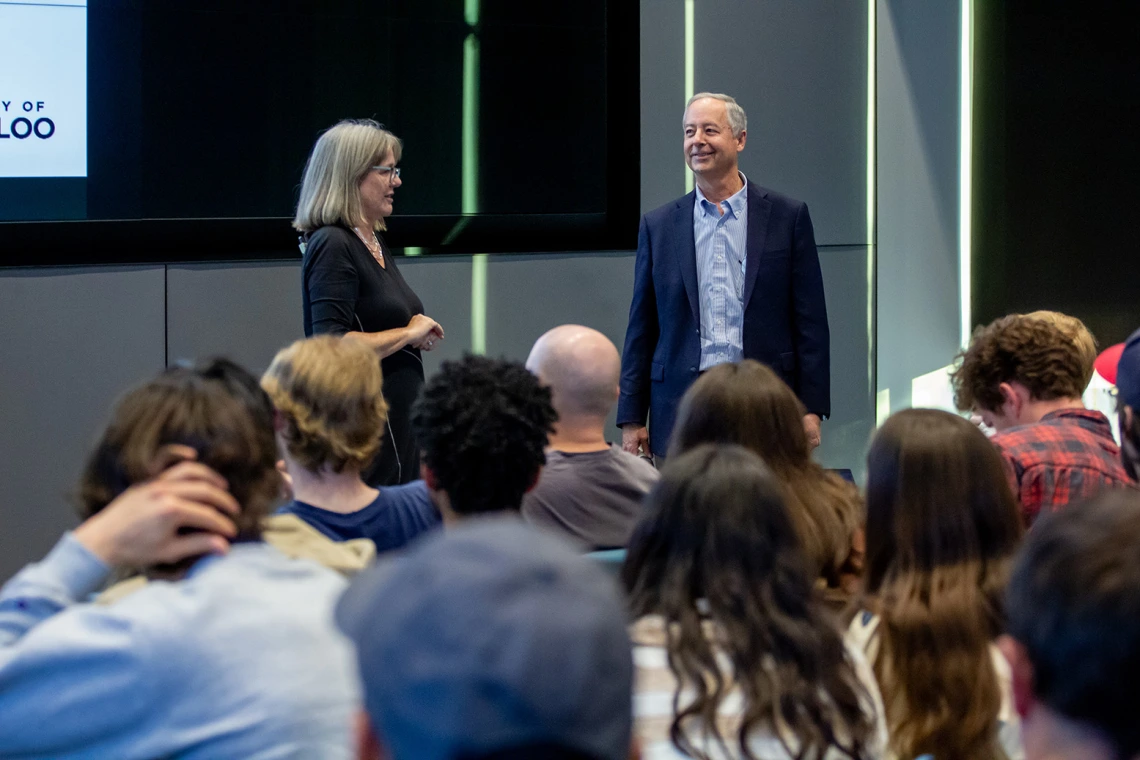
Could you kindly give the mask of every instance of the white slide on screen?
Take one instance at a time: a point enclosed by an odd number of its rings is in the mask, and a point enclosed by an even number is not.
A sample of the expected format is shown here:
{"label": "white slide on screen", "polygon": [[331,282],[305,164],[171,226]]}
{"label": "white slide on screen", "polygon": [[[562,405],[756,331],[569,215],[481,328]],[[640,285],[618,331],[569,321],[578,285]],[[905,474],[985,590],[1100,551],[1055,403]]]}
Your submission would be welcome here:
{"label": "white slide on screen", "polygon": [[0,0],[0,178],[67,177],[86,177],[87,170],[87,0],[59,0],[39,2],[7,2]]}

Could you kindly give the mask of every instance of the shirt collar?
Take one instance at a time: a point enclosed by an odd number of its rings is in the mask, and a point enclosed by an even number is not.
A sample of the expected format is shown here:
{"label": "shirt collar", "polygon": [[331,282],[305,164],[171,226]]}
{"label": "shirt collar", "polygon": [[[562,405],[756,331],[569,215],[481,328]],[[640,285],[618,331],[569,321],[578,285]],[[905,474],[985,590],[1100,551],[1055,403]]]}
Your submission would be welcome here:
{"label": "shirt collar", "polygon": [[1048,413],[1041,418],[1041,422],[1053,420],[1071,419],[1074,423],[1096,434],[1112,438],[1112,428],[1108,419],[1101,411],[1085,408],[1069,408]]}
{"label": "shirt collar", "polygon": [[[748,181],[744,173],[737,171],[743,183],[742,188],[725,201],[734,217],[738,219],[742,217],[746,208],[747,198]],[[698,203],[705,213],[716,213],[716,206],[704,196],[698,185],[695,189]]]}

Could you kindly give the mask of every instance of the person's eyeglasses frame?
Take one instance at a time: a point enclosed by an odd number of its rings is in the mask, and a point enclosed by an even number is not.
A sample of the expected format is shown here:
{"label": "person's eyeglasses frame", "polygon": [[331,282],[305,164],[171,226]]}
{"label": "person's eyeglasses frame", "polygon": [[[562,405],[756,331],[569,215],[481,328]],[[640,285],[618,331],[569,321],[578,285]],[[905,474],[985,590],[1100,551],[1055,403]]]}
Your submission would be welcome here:
{"label": "person's eyeglasses frame", "polygon": [[390,183],[401,176],[401,168],[397,166],[387,166],[379,165],[370,167],[371,170],[386,174],[389,182]]}

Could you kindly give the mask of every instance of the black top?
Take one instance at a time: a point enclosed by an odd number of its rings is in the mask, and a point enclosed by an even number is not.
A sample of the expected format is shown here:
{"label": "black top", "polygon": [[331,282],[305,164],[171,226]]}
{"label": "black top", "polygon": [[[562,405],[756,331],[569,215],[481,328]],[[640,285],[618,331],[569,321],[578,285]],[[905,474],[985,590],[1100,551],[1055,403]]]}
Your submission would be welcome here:
{"label": "black top", "polygon": [[[386,267],[381,267],[354,231],[338,225],[330,225],[318,229],[309,235],[302,267],[303,322],[306,336],[321,334],[342,335],[350,331],[377,332],[405,327],[414,315],[423,313],[423,304],[403,278],[387,246],[380,240]],[[410,427],[411,407],[425,381],[420,350],[406,346],[381,361],[384,396],[389,405],[388,426],[380,453],[364,474],[365,481],[373,487],[410,482],[419,477],[419,452]]]}

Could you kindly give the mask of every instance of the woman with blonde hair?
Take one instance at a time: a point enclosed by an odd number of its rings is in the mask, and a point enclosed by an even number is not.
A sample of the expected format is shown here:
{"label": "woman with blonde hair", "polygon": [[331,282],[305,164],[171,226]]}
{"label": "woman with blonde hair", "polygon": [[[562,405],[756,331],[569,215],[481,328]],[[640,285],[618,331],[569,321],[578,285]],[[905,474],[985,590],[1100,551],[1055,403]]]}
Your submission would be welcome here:
{"label": "woman with blonde hair", "polygon": [[442,326],[424,314],[423,304],[404,279],[378,232],[386,229],[385,219],[393,212],[394,191],[402,185],[399,168],[402,146],[395,136],[372,120],[340,121],[320,136],[306,164],[293,226],[302,233],[302,276],[304,334],[351,335],[365,341],[379,358],[384,372],[384,391],[389,407],[384,443],[376,460],[365,470],[365,480],[372,485],[407,483],[418,477],[418,450],[410,425],[410,408],[424,382],[421,350],[432,350],[444,336]]}
{"label": "woman with blonde hair", "polygon": [[862,565],[862,506],[856,487],[834,474],[826,471],[812,460],[810,447],[803,425],[804,408],[794,393],[769,367],[751,359],[739,363],[718,365],[705,372],[688,390],[681,401],[668,455],[674,457],[701,443],[736,443],[755,452],[769,466],[787,492],[788,509],[815,578],[820,579],[837,607],[842,607],[857,587]]}
{"label": "woman with blonde hair", "polygon": [[872,663],[884,698],[892,756],[907,760],[929,753],[941,760],[1004,760],[1021,754],[1008,665],[994,643],[1004,624],[1002,599],[1014,551],[1022,534],[1018,511],[998,453],[978,428],[965,419],[943,411],[911,408],[891,416],[875,435],[868,454],[867,517],[867,552],[862,613],[850,624],[850,639],[863,647]]}
{"label": "woman with blonde hair", "polygon": [[293,500],[279,510],[278,514],[293,514],[335,541],[371,538],[379,552],[395,549],[440,523],[440,517],[422,480],[405,485],[374,488],[365,483],[360,474],[379,449],[388,407],[383,397],[381,370],[369,345],[359,339],[319,336],[299,341],[278,352],[261,381],[276,410],[274,429],[291,480]]}

